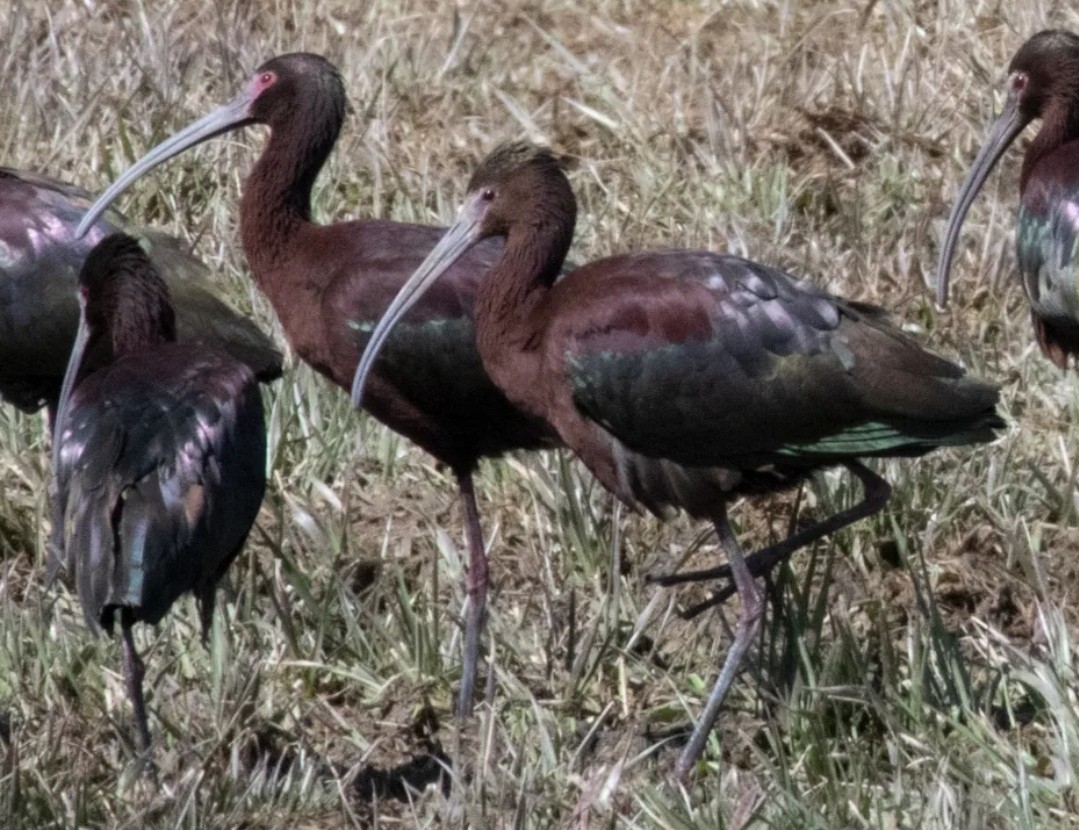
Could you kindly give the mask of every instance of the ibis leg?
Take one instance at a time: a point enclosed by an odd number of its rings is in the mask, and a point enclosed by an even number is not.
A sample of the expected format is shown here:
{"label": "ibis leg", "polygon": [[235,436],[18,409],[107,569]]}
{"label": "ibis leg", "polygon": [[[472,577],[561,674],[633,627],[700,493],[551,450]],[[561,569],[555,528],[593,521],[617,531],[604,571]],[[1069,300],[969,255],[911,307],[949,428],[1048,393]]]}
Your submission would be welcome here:
{"label": "ibis leg", "polygon": [[121,614],[121,623],[123,658],[123,669],[127,693],[132,705],[136,723],[137,743],[141,761],[148,764],[150,776],[155,777],[155,770],[150,754],[151,743],[145,701],[143,693],[144,665],[135,647],[132,634],[132,621],[126,609]]}
{"label": "ibis leg", "polygon": [[[750,573],[756,577],[764,576],[798,549],[864,518],[879,512],[885,505],[890,495],[891,489],[888,483],[859,462],[853,461],[844,464],[862,483],[864,495],[862,501],[811,526],[795,533],[786,539],[755,552],[745,561]],[[649,581],[665,586],[712,579],[732,579],[733,573],[730,563],[715,568],[653,577],[649,577]],[[737,591],[737,585],[730,583],[705,602],[686,611],[684,616],[692,617],[711,606],[723,602]]]}
{"label": "ibis leg", "polygon": [[198,593],[198,606],[200,625],[200,639],[204,648],[209,648],[209,638],[215,609],[216,591],[216,585],[212,583],[208,586],[202,586]]}
{"label": "ibis leg", "polygon": [[488,565],[475,495],[471,470],[457,474],[461,496],[465,514],[469,561],[466,583],[467,605],[465,635],[465,650],[457,711],[458,718],[470,717],[473,713],[475,684],[479,659],[480,639],[485,617],[488,580]]}
{"label": "ibis leg", "polygon": [[676,763],[675,773],[677,780],[684,780],[702,752],[732,682],[759,627],[764,608],[763,596],[747,566],[742,550],[730,526],[724,505],[716,515],[714,522],[719,538],[729,558],[731,574],[741,601],[741,606],[732,644],[705,707],[691,736]]}

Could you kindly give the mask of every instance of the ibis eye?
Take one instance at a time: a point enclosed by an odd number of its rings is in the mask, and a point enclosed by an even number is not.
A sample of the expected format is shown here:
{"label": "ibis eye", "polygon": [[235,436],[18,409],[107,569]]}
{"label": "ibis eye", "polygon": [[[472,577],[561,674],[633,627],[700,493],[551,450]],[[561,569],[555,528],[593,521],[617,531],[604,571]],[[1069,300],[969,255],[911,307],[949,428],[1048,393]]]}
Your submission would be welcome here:
{"label": "ibis eye", "polygon": [[1010,81],[1010,87],[1013,94],[1022,94],[1027,88],[1029,81],[1029,76],[1025,73],[1017,72],[1012,75]]}
{"label": "ibis eye", "polygon": [[267,71],[261,74],[259,80],[263,86],[267,86],[273,83],[276,79],[275,73]]}
{"label": "ibis eye", "polygon": [[487,188],[482,191],[481,196],[481,200],[488,202],[493,201],[496,195],[494,190],[490,188]]}

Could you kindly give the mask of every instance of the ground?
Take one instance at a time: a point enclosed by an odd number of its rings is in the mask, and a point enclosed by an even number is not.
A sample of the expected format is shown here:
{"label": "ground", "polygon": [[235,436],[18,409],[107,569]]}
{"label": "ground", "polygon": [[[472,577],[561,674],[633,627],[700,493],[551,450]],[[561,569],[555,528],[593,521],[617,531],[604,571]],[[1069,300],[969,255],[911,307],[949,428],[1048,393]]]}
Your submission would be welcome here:
{"label": "ground", "polygon": [[[452,476],[414,447],[348,407],[346,397],[290,356],[285,379],[268,391],[270,491],[246,552],[231,570],[208,647],[199,645],[193,604],[181,603],[156,630],[140,630],[160,787],[138,777],[116,643],[89,635],[69,585],[44,585],[48,443],[43,420],[0,407],[0,810],[20,827],[718,827],[1073,827],[1079,738],[1072,636],[1077,630],[1076,380],[1038,355],[1014,267],[1013,228],[1021,145],[1008,154],[966,221],[948,312],[935,311],[929,289],[949,204],[998,105],[1009,55],[1038,28],[1077,25],[1073,9],[948,2],[653,2],[428,4],[423,2],[61,2],[0,9],[8,116],[0,126],[4,164],[52,174],[97,191],[154,143],[234,94],[248,73],[269,56],[299,49],[323,53],[341,69],[352,102],[344,133],[315,191],[318,221],[364,216],[448,223],[473,166],[499,140],[529,136],[577,157],[571,177],[581,207],[572,260],[663,245],[726,249],[790,270],[842,295],[883,305],[925,344],[1001,384],[1007,430],[993,445],[874,465],[895,487],[888,509],[797,556],[770,591],[769,617],[689,788],[670,783],[670,764],[729,644],[737,601],[687,621],[678,612],[707,597],[707,586],[661,590],[647,576],[719,558],[711,530],[680,517],[664,523],[620,510],[571,458],[551,453],[484,462],[477,480],[493,568],[488,701],[458,735],[451,712],[461,655],[463,532]],[[213,268],[223,294],[283,339],[267,303],[252,287],[237,240],[236,215],[243,177],[263,144],[254,128],[180,157],[138,184],[118,205],[132,218],[182,236]],[[860,495],[838,471],[821,476],[800,492],[738,504],[732,513],[746,546],[762,545]]]}

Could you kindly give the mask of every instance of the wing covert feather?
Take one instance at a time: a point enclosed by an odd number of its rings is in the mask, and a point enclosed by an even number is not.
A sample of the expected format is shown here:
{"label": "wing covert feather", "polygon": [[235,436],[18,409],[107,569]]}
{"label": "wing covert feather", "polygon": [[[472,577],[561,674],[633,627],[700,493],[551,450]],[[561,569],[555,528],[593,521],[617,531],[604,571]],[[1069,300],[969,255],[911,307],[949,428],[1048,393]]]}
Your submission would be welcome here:
{"label": "wing covert feather", "polygon": [[[621,264],[592,277],[615,273],[621,288],[605,305],[601,297],[589,311],[596,324],[577,328],[556,369],[569,375],[577,408],[634,451],[688,465],[753,467],[771,463],[814,463],[864,455],[922,453],[962,428],[962,420],[983,416],[997,400],[996,388],[965,377],[959,367],[928,352],[889,323],[880,308],[842,300],[782,272],[733,256],[699,252],[669,255],[680,264],[674,269],[661,252],[598,262]],[[623,286],[642,279],[642,300]]]}

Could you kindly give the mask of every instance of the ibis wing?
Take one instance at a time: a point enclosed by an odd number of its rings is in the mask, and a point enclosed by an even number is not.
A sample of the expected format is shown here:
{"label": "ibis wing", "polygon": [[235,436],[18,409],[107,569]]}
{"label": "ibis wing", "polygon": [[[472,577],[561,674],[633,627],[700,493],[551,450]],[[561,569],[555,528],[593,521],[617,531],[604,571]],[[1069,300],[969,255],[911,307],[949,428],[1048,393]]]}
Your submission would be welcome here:
{"label": "ibis wing", "polygon": [[[83,189],[46,177],[0,167],[0,397],[30,412],[56,399],[78,323],[77,277],[87,253],[105,236],[123,229],[132,233],[128,222],[116,211],[108,211],[81,240],[74,237],[74,229],[93,200]],[[281,355],[267,336],[252,323],[219,300],[210,286],[209,270],[176,239],[150,231],[142,236],[156,266],[169,284],[176,310],[179,340],[219,348],[249,365],[261,379],[268,380],[281,375]]]}
{"label": "ibis wing", "polygon": [[284,358],[269,336],[250,318],[239,313],[221,299],[213,287],[209,269],[180,244],[177,239],[156,231],[143,231],[141,238],[155,266],[168,285],[176,315],[177,337],[178,342],[207,347],[227,354],[249,367],[258,380],[265,382],[280,378]]}
{"label": "ibis wing", "polygon": [[[485,374],[476,348],[473,320],[474,296],[481,280],[502,250],[501,240],[490,240],[476,246],[451,267],[399,323],[381,351],[374,374],[392,376],[402,395],[411,400],[430,399],[433,391],[447,395],[460,393],[467,400],[491,385]],[[374,328],[407,279],[442,236],[444,228],[377,221],[351,222],[348,234],[338,232],[338,226],[315,229],[316,235],[331,237],[333,243],[315,247],[321,260],[315,266],[335,275],[323,296],[322,318],[333,322],[326,336],[334,350],[353,354],[353,369]],[[337,380],[348,388],[352,380],[350,375]]]}
{"label": "ibis wing", "polygon": [[926,351],[892,326],[878,308],[841,300],[776,270],[737,257],[698,252],[678,257],[661,253],[625,258],[624,274],[651,273],[646,291],[618,291],[590,325],[572,339],[563,359],[577,407],[633,451],[690,466],[713,466],[749,469],[774,464],[811,466],[866,455],[918,454],[942,443],[963,442],[971,428],[984,438],[983,418],[995,419],[996,388],[965,378],[961,368]]}
{"label": "ibis wing", "polygon": [[[552,446],[557,440],[542,423],[515,410],[486,374],[477,349],[473,312],[476,291],[486,272],[500,255],[504,245],[500,239],[489,239],[473,247],[444,274],[398,324],[386,342],[374,366],[365,405],[376,416],[434,452],[431,436],[452,432],[454,444],[476,455],[500,454],[508,447]],[[316,240],[326,240],[310,248],[319,252],[316,266],[334,275],[322,298],[322,318],[330,328],[318,340],[330,349],[333,360],[303,354],[347,390],[351,388],[355,368],[373,330],[406,280],[442,236],[443,228],[367,220],[310,230]]]}
{"label": "ibis wing", "polygon": [[78,307],[76,299],[77,274],[88,252],[104,235],[116,229],[117,215],[106,217],[83,240],[74,240],[74,227],[92,200],[80,189],[46,177],[0,168],[0,397],[27,411],[34,411],[57,396],[78,322]]}
{"label": "ibis wing", "polygon": [[113,606],[132,606],[137,617],[155,623],[181,593],[191,590],[202,594],[213,586],[240,548],[256,516],[264,490],[265,438],[259,390],[248,368],[216,353],[173,346],[162,348],[153,361],[123,359],[85,379],[74,393],[69,423],[61,438],[58,481],[63,526],[61,536],[68,570],[73,573],[89,623],[110,623]]}

